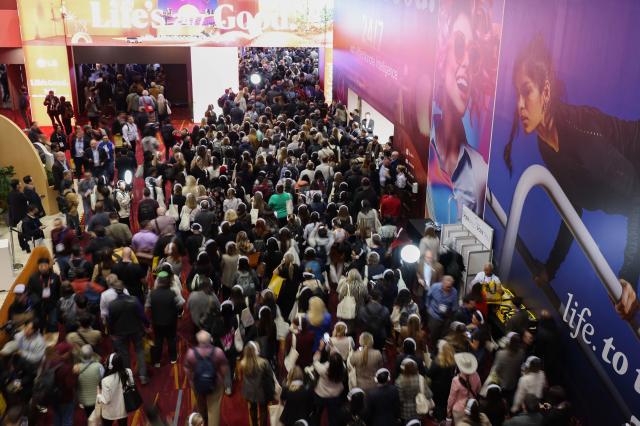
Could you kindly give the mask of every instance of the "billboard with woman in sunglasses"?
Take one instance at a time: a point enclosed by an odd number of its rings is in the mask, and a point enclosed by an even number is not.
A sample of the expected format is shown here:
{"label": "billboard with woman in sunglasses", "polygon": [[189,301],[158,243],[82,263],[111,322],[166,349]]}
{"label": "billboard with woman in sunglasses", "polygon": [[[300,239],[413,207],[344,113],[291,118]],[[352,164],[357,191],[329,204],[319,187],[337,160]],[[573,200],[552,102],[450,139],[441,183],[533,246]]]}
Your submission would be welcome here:
{"label": "billboard with woman in sunglasses", "polygon": [[483,212],[495,88],[496,82],[502,18],[504,3],[499,0],[446,0],[441,2],[439,11],[436,62],[427,191],[427,214],[439,223],[450,223],[459,221],[462,213],[462,206],[466,206],[481,216]]}

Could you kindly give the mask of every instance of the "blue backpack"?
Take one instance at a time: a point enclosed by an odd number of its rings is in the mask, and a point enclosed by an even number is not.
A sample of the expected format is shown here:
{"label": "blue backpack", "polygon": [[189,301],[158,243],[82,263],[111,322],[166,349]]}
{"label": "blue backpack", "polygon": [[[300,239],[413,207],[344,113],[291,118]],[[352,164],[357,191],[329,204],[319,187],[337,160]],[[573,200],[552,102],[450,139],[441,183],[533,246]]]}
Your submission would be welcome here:
{"label": "blue backpack", "polygon": [[216,369],[214,363],[211,357],[213,350],[205,357],[202,357],[196,348],[193,349],[196,360],[196,364],[193,375],[193,380],[195,391],[199,394],[211,394],[214,390],[216,385],[217,377]]}

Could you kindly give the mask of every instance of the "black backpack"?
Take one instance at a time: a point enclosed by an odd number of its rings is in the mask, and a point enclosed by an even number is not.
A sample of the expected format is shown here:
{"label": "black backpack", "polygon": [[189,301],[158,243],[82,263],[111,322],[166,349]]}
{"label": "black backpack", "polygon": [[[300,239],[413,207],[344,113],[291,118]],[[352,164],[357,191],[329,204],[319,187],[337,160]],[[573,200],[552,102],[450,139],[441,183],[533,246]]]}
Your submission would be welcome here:
{"label": "black backpack", "polygon": [[196,365],[194,371],[193,378],[194,388],[197,393],[203,395],[210,394],[215,390],[217,379],[217,374],[214,362],[211,358],[214,349],[208,353],[206,357],[202,357],[195,347],[193,350],[196,360]]}
{"label": "black backpack", "polygon": [[71,281],[79,278],[86,277],[87,272],[90,268],[87,260],[83,259],[74,259],[69,262],[69,269],[67,273],[67,278]]}
{"label": "black backpack", "polygon": [[60,391],[56,382],[56,372],[60,365],[57,365],[52,368],[43,369],[40,374],[36,377],[33,388],[33,398],[35,403],[42,406],[46,406],[55,403],[60,395]]}

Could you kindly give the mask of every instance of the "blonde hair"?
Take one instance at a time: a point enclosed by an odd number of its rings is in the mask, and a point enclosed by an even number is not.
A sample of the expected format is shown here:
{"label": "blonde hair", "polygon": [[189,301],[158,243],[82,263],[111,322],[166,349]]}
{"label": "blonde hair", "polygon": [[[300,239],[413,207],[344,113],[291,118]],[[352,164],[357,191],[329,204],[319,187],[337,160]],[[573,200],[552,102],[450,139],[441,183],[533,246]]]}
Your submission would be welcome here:
{"label": "blonde hair", "polygon": [[344,322],[340,321],[334,325],[333,334],[334,337],[343,337],[347,335],[347,330],[348,332],[347,326]]}
{"label": "blonde hair", "polygon": [[455,350],[453,346],[447,342],[443,342],[440,346],[438,354],[436,360],[440,367],[446,368],[455,366],[455,360],[454,356],[455,354]]}
{"label": "blonde hair", "polygon": [[195,209],[197,206],[197,201],[196,197],[194,193],[191,192],[186,195],[185,207],[186,206],[192,210]]}
{"label": "blonde hair", "polygon": [[296,366],[289,374],[287,378],[287,383],[289,391],[296,391],[304,385],[293,384],[294,381],[304,381],[304,375],[303,371],[300,366]]}
{"label": "blonde hair", "polygon": [[243,374],[250,375],[254,374],[266,364],[266,361],[259,356],[258,349],[258,345],[256,342],[250,341],[244,348],[242,360],[240,362],[240,368]]}
{"label": "blonde hair", "polygon": [[322,299],[316,296],[312,296],[309,301],[309,308],[307,313],[307,317],[309,322],[312,326],[320,326],[324,320],[326,309],[324,302]]}
{"label": "blonde hair", "polygon": [[368,332],[363,332],[359,338],[359,343],[362,348],[363,353],[362,360],[362,366],[366,366],[368,362],[368,354],[370,347],[372,347],[374,343],[374,339],[372,334]]}

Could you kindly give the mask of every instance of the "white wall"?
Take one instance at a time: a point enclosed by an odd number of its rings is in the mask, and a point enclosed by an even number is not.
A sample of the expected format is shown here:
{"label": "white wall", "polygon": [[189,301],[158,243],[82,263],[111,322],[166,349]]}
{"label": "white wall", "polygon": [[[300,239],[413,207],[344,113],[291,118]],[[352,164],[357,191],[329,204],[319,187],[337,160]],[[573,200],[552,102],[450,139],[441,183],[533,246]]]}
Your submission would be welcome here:
{"label": "white wall", "polygon": [[394,135],[394,127],[393,123],[375,109],[350,88],[348,88],[348,92],[347,107],[350,112],[357,108],[360,110],[361,119],[364,119],[366,111],[371,113],[371,117],[374,121],[374,135],[378,136],[381,143],[387,142],[388,138]]}
{"label": "white wall", "polygon": [[237,91],[239,84],[239,59],[237,47],[191,47],[191,67],[194,122],[199,122],[203,117],[208,105],[213,103],[216,113],[222,112],[217,103],[218,98],[223,94],[225,89],[231,88]]}

